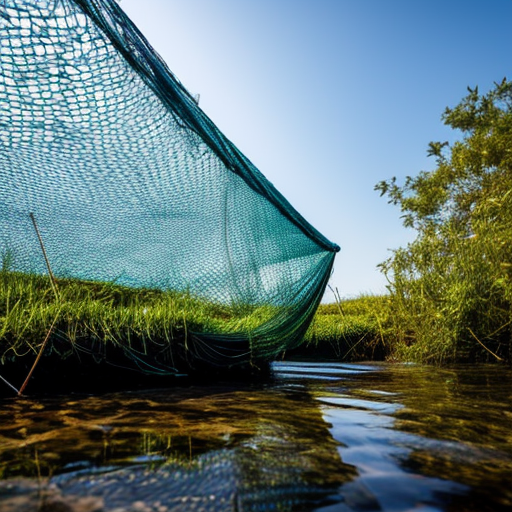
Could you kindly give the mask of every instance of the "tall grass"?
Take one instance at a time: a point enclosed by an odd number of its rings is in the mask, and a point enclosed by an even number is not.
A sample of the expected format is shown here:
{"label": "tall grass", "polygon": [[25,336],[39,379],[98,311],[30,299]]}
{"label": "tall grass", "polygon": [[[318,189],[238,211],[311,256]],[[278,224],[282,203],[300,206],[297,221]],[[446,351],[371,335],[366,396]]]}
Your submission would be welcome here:
{"label": "tall grass", "polygon": [[382,359],[388,355],[392,348],[393,333],[390,329],[390,298],[386,296],[363,295],[357,298],[343,300],[336,296],[336,302],[329,304],[321,304],[310,327],[305,336],[304,342],[305,347],[299,350],[311,356],[319,356],[332,357],[348,361],[359,360]]}
{"label": "tall grass", "polygon": [[454,233],[445,233],[439,237],[420,238],[406,248],[397,251],[385,270],[393,276],[391,287],[392,299],[390,303],[392,326],[398,340],[393,350],[397,358],[429,363],[441,364],[465,361],[499,361],[510,360],[512,345],[512,287],[507,238],[496,223],[480,227],[474,223],[475,233],[469,237],[461,237]]}
{"label": "tall grass", "polygon": [[[213,333],[248,332],[261,324],[273,314],[272,307],[266,306],[240,309],[214,303],[185,292],[162,291],[149,289],[134,289],[113,284],[65,279],[58,280],[58,298],[54,294],[50,280],[46,277],[10,271],[4,268],[0,273],[0,361],[4,363],[31,354],[37,354],[41,344],[54,320],[57,319],[53,340],[65,340],[58,346],[66,347],[61,355],[65,358],[75,351],[84,340],[127,349],[133,348],[134,340],[138,351],[141,345],[171,346],[185,340],[189,332],[208,332]],[[49,350],[63,350],[53,343]]]}
{"label": "tall grass", "polygon": [[[185,293],[147,289],[134,289],[113,284],[59,278],[57,297],[49,277],[10,271],[6,264],[0,273],[0,362],[4,364],[28,356],[31,362],[37,355],[53,321],[55,328],[45,353],[59,354],[63,360],[75,353],[80,354],[84,346],[94,344],[100,353],[109,347],[116,347],[122,350],[140,352],[162,351],[168,347],[172,356],[173,349],[187,344],[187,336],[195,332],[226,334],[243,332],[249,333],[276,315],[274,306],[245,307],[222,305]],[[311,357],[336,357],[342,360],[382,358],[391,350],[390,340],[389,297],[363,296],[355,299],[320,305],[299,351]]]}

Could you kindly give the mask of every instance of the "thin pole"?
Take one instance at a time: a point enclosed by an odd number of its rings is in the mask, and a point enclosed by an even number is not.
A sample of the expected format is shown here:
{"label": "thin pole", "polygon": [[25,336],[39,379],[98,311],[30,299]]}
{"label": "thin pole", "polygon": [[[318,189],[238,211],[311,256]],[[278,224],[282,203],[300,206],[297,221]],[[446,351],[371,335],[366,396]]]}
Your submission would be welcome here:
{"label": "thin pole", "polygon": [[53,331],[60,312],[60,309],[56,315],[49,330],[48,331],[46,336],[42,344],[38,354],[32,366],[30,371],[18,392],[18,396],[22,395],[41,357],[44,351],[46,345]]}
{"label": "thin pole", "polygon": [[17,393],[19,393],[18,389],[17,389],[11,384],[3,377],[0,374],[0,379],[12,389]]}
{"label": "thin pole", "polygon": [[483,344],[469,327],[468,328],[468,329],[471,334],[478,343],[487,351],[494,356],[497,360],[502,361],[504,361],[504,359],[500,357],[493,352]]}
{"label": "thin pole", "polygon": [[[18,396],[21,396],[27,385],[35,369],[54,330],[61,309],[59,309],[48,331],[37,356],[26,378],[18,392]],[[34,214],[32,212],[29,214],[31,219],[40,244],[41,249],[45,260],[52,286],[57,302],[60,298],[58,293],[57,284],[53,273],[50,264],[41,235],[38,228]]]}
{"label": "thin pole", "polygon": [[31,211],[30,215],[33,225],[39,241],[40,245],[46,264],[50,278],[53,290],[57,298],[59,298],[57,287],[57,283],[53,273],[51,269],[50,263],[47,255],[43,241],[39,230],[37,224],[34,214]]}

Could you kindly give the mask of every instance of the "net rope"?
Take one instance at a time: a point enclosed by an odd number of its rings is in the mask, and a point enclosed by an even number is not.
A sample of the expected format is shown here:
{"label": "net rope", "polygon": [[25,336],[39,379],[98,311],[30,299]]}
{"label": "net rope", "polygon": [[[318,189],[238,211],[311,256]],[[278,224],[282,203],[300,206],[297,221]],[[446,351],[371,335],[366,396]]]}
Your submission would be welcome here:
{"label": "net rope", "polygon": [[256,357],[268,359],[300,342],[323,295],[338,246],[330,242],[305,220],[238,149],[214,125],[114,0],[0,0],[0,251],[13,255],[13,267],[19,272],[46,274],[46,268],[29,216],[35,215],[55,276],[113,283],[129,287],[184,291],[200,299],[227,305],[272,305],[276,314],[252,330],[228,333],[192,332],[188,338],[196,357],[223,365]]}

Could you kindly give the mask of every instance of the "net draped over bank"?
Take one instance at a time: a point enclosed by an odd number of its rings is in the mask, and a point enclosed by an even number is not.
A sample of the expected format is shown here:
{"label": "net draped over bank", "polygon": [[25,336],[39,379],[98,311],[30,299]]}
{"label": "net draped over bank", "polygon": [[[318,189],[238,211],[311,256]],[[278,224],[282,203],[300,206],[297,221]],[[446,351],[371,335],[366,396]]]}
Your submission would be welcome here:
{"label": "net draped over bank", "polygon": [[46,274],[47,269],[32,221],[34,215],[56,277],[109,282],[136,288],[152,288],[185,292],[197,298],[226,305],[273,306],[275,314],[250,332],[217,333],[190,333],[189,341],[200,357],[213,357],[220,364],[231,359],[269,358],[299,343],[312,318],[326,286],[338,248],[311,226],[209,119],[114,0],[0,0],[0,246],[4,260],[9,255],[10,267],[20,272]]}

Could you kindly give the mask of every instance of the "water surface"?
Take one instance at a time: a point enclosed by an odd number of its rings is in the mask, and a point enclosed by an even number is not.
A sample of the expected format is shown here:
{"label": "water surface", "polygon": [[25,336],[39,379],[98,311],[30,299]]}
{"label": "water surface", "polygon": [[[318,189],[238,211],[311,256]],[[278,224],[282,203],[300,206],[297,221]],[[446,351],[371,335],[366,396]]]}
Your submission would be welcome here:
{"label": "water surface", "polygon": [[273,377],[268,382],[251,384],[220,384],[134,392],[113,393],[100,396],[75,395],[1,400],[0,414],[0,511],[154,512],[185,511],[411,511],[512,511],[512,370],[497,366],[468,366],[447,370],[413,365],[280,362],[273,365]]}

